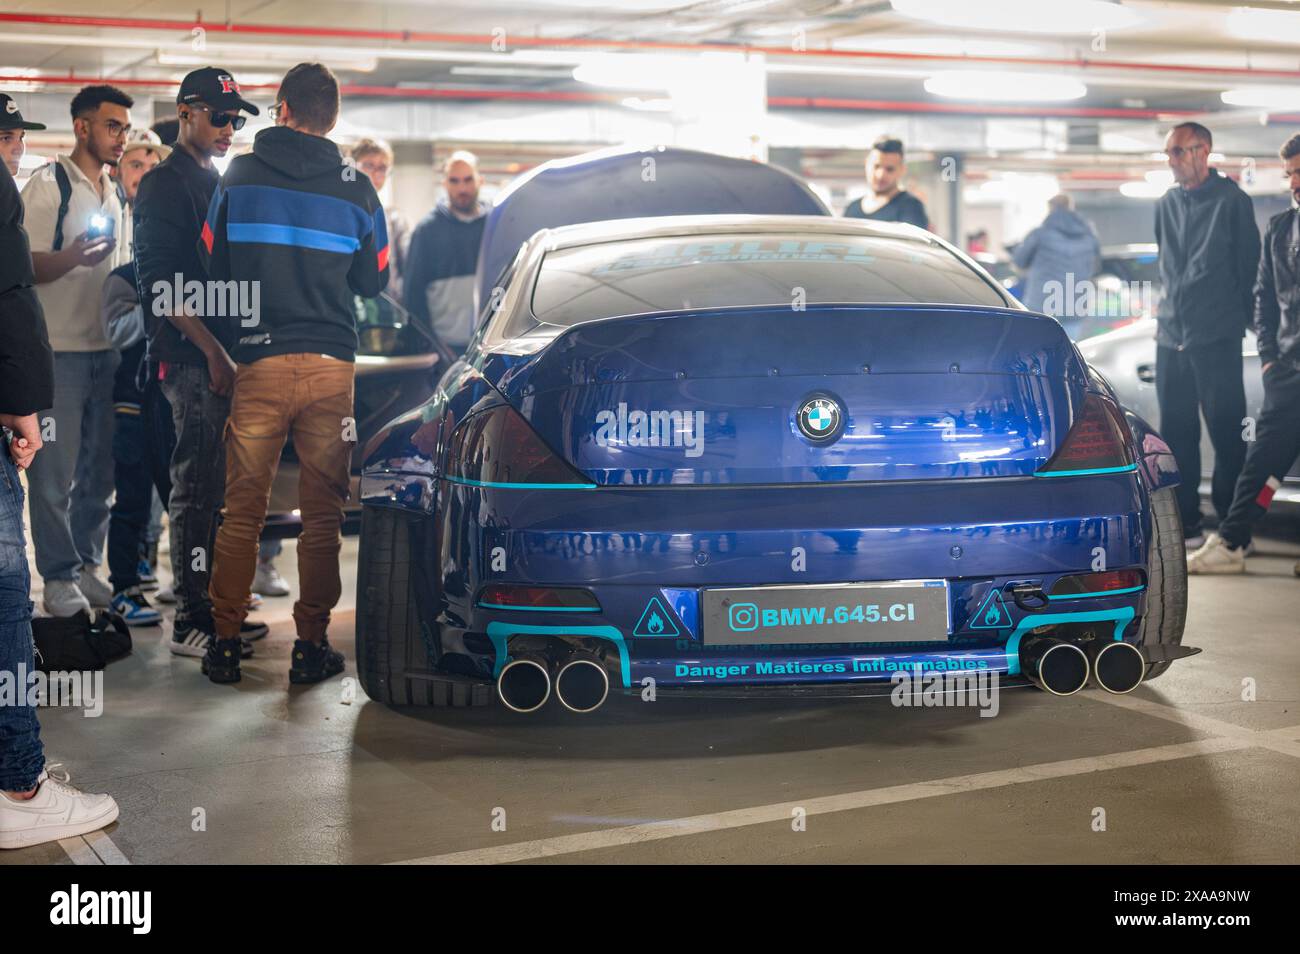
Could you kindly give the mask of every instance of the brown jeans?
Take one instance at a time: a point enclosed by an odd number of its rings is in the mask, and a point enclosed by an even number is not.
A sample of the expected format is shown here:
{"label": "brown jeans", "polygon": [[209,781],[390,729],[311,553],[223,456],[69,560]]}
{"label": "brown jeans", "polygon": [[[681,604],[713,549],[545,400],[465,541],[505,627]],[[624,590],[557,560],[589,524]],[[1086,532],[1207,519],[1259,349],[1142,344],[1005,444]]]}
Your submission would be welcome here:
{"label": "brown jeans", "polygon": [[318,354],[286,354],[239,365],[225,437],[226,457],[225,507],[216,542],[210,589],[216,632],[220,638],[235,638],[246,613],[272,483],[286,438],[291,436],[300,467],[299,495],[302,529],[298,544],[299,594],[293,613],[299,638],[320,642],[341,592],[339,562],[342,516],[349,489],[350,460],[354,446],[347,420],[353,413],[354,364]]}

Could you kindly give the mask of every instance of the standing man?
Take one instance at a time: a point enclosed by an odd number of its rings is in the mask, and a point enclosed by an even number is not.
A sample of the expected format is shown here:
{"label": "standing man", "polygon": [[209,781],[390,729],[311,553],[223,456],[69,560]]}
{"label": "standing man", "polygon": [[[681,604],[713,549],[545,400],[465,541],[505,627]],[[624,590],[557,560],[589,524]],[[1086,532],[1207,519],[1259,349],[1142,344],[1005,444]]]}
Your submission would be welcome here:
{"label": "standing man", "polygon": [[1213,140],[1209,130],[1196,122],[1175,125],[1166,138],[1165,153],[1176,183],[1157,202],[1155,228],[1159,251],[1159,273],[1165,291],[1158,310],[1156,380],[1161,433],[1172,449],[1183,477],[1177,493],[1187,547],[1196,548],[1205,542],[1199,498],[1201,411],[1205,417],[1215,455],[1211,499],[1221,521],[1227,517],[1246,452],[1242,431],[1246,408],[1240,345],[1251,319],[1253,287],[1260,256],[1260,243],[1250,198],[1231,180],[1208,165]]}
{"label": "standing man", "polygon": [[43,124],[25,121],[19,111],[17,102],[7,94],[0,93],[0,160],[8,169],[12,178],[16,178],[26,150],[24,133],[28,130],[43,130],[47,127]]}
{"label": "standing man", "polygon": [[240,680],[239,630],[247,607],[270,490],[281,452],[290,433],[301,465],[299,483],[302,530],[298,543],[299,595],[293,614],[298,637],[291,655],[290,682],[310,684],[342,672],[344,657],[330,647],[327,636],[330,614],[341,593],[339,557],[343,508],[348,495],[351,453],[356,439],[353,412],[354,359],[358,342],[352,296],[375,298],[385,287],[389,252],[382,207],[368,177],[349,175],[336,145],[326,137],[339,119],[339,83],[327,66],[308,62],[291,68],[282,81],[272,113],[276,126],[258,132],[252,152],[234,159],[210,205],[201,245],[212,279],[260,288],[261,310],[256,322],[241,328],[234,354],[238,367],[226,444],[226,503],[218,535],[211,587],[217,635],[203,659],[203,670],[214,683]]}
{"label": "standing man", "polygon": [[[1266,512],[1274,493],[1300,452],[1300,261],[1297,257],[1300,241],[1300,135],[1294,135],[1280,149],[1293,203],[1291,208],[1271,218],[1266,231],[1254,292],[1254,321],[1263,378],[1264,401],[1227,516],[1201,547],[1187,557],[1189,574],[1244,573],[1246,549],[1251,540],[1253,524]],[[1300,576],[1300,562],[1295,564],[1295,573]]]}
{"label": "standing man", "polygon": [[125,261],[123,208],[109,170],[118,163],[131,127],[131,98],[113,86],[85,86],[72,100],[71,112],[76,143],[70,155],[61,155],[30,178],[22,193],[37,287],[55,357],[54,401],[45,452],[33,462],[31,473],[31,520],[37,567],[44,580],[44,607],[53,616],[65,616],[109,605],[112,593],[95,572],[102,561],[113,487],[111,461],[113,377],[119,357],[106,338],[99,316],[100,295],[109,272]]}
{"label": "standing man", "polygon": [[[157,625],[162,619],[143,594],[141,576],[145,534],[150,520],[156,477],[166,492],[171,484],[164,471],[159,475],[152,470],[148,431],[142,411],[144,404],[146,338],[133,252],[127,249],[132,261],[113,270],[104,284],[101,315],[109,342],[121,353],[113,387],[114,417],[113,453],[114,491],[108,534],[109,581],[113,593],[112,608],[131,626]],[[118,166],[116,177],[127,202],[128,213],[134,205],[141,179],[171,153],[151,130],[133,130]]]}
{"label": "standing man", "polygon": [[390,277],[385,291],[396,300],[401,302],[401,278],[405,271],[407,250],[410,237],[410,227],[405,217],[393,208],[384,191],[394,164],[393,148],[385,141],[365,137],[352,146],[349,155],[359,170],[368,177],[385,208],[384,213],[391,251],[389,262]]}
{"label": "standing man", "polygon": [[[1075,294],[1064,291],[1091,279],[1100,266],[1100,244],[1092,225],[1074,210],[1072,197],[1062,192],[1049,200],[1049,212],[1041,225],[1030,231],[1014,252],[1013,260],[1017,268],[1026,273],[1023,303],[1031,310],[1045,313],[1057,318],[1080,318],[1088,316],[1075,313]],[[1045,311],[1047,305],[1054,306]]]}
{"label": "standing man", "polygon": [[845,217],[870,219],[878,221],[908,223],[925,229],[929,228],[928,216],[921,200],[900,186],[906,172],[903,141],[895,138],[882,137],[873,144],[866,157],[865,168],[869,193],[851,203],[845,210]]}
{"label": "standing man", "polygon": [[[11,704],[0,705],[0,849],[25,847],[83,834],[108,826],[118,817],[118,806],[110,796],[83,793],[47,771],[35,705],[28,705],[28,681],[20,675],[35,673],[34,646],[31,625],[30,579],[23,529],[23,491],[18,471],[29,467],[42,447],[41,426],[37,413],[52,406],[55,395],[53,358],[35,284],[27,236],[23,228],[23,206],[11,172],[21,161],[22,151],[7,150],[0,166],[0,429],[0,578],[0,675],[19,688]],[[0,131],[42,128],[25,122],[9,97],[0,93]]]}
{"label": "standing man", "polygon": [[[241,111],[256,115],[259,109],[243,99],[233,76],[221,69],[207,66],[184,76],[177,96],[179,132],[175,150],[141,182],[135,209],[136,264],[148,336],[148,364],[171,408],[176,440],[170,463],[169,531],[176,609],[170,648],[175,655],[202,657],[215,631],[208,588],[216,527],[224,491],[223,435],[229,411],[236,367],[229,354],[238,320],[224,315],[204,315],[190,306],[184,287],[194,281],[206,288],[206,275],[197,249],[210,199],[220,179],[212,159],[227,155],[234,133],[247,122]],[[261,625],[249,638],[265,635],[266,627]]]}
{"label": "standing man", "polygon": [[447,196],[416,227],[411,237],[403,295],[406,308],[446,347],[457,354],[463,353],[476,330],[476,317],[474,307],[474,277],[488,208],[478,198],[483,179],[478,170],[478,160],[474,154],[460,149],[449,156],[443,167],[443,185]]}

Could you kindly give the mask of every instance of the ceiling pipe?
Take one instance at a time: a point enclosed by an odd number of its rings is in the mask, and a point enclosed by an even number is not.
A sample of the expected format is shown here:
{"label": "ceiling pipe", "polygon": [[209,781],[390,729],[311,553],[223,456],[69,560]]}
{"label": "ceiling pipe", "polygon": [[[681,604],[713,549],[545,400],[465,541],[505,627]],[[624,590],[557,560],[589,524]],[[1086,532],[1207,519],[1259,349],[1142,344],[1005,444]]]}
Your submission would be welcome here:
{"label": "ceiling pipe", "polygon": [[[506,34],[506,46],[559,49],[753,53],[783,57],[835,58],[867,61],[924,62],[969,66],[1036,67],[1142,71],[1178,74],[1200,74],[1255,79],[1300,81],[1300,70],[1210,66],[1104,59],[927,54],[887,51],[812,49],[797,51],[784,46],[588,38],[542,38]],[[499,38],[489,35],[273,24],[238,23],[132,17],[113,17],[20,13],[0,13],[0,23],[109,29],[177,31],[188,33],[198,27],[209,33],[311,38],[324,38],[478,46],[490,50]]]}
{"label": "ceiling pipe", "polygon": [[[929,114],[1155,120],[1193,115],[1196,111],[1097,107],[1076,107],[1041,104],[1030,105],[921,102],[821,97],[773,96],[767,99],[770,108],[851,110],[877,112]],[[411,87],[352,84],[341,84],[340,91],[345,96],[423,100],[484,100],[590,103],[619,103],[625,98],[624,94],[581,91]],[[68,75],[33,77],[0,74],[0,84],[79,86],[104,83],[125,88],[143,88],[173,91],[176,85],[172,80]],[[279,84],[241,84],[241,89],[250,93],[274,94]]]}

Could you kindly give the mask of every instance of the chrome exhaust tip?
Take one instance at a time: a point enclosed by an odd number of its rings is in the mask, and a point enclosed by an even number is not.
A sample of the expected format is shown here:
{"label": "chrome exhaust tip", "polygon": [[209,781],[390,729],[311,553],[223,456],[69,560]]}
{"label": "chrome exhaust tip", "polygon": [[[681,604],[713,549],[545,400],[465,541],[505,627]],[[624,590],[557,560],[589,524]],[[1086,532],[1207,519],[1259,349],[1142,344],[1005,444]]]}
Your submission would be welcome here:
{"label": "chrome exhaust tip", "polygon": [[1125,694],[1134,690],[1145,678],[1147,662],[1140,649],[1135,645],[1121,641],[1093,640],[1087,647],[1093,682],[1102,689],[1113,694]]}
{"label": "chrome exhaust tip", "polygon": [[510,710],[520,713],[531,713],[541,708],[549,700],[552,684],[548,669],[544,663],[534,658],[520,657],[511,661],[502,669],[496,684],[497,697]]}
{"label": "chrome exhaust tip", "polygon": [[1087,684],[1091,672],[1088,656],[1076,644],[1049,637],[1038,637],[1026,641],[1021,647],[1019,653],[1021,671],[1038,687],[1052,694],[1063,696],[1070,695],[1080,690]]}
{"label": "chrome exhaust tip", "polygon": [[594,711],[606,701],[610,687],[608,672],[597,657],[579,656],[564,664],[555,678],[555,689],[557,697],[565,708],[576,713],[586,713]]}

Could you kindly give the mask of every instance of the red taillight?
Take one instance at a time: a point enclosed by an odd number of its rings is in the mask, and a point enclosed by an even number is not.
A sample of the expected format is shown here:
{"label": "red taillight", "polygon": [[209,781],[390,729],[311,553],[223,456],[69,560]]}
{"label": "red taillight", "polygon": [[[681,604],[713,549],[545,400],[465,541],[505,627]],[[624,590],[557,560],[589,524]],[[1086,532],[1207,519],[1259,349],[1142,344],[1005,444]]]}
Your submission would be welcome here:
{"label": "red taillight", "polygon": [[1040,476],[1061,476],[1086,472],[1100,472],[1131,469],[1135,466],[1129,446],[1127,426],[1122,420],[1119,410],[1109,399],[1090,393],[1085,399],[1082,410],[1057,452],[1045,466],[1036,473]]}
{"label": "red taillight", "polygon": [[499,406],[473,415],[459,426],[449,441],[446,474],[449,479],[473,484],[497,486],[595,486],[554,453],[515,410],[508,406]]}
{"label": "red taillight", "polygon": [[595,595],[586,589],[529,586],[510,584],[490,584],[480,592],[477,605],[490,608],[511,608],[525,610],[544,610],[586,612],[595,612],[601,609]]}
{"label": "red taillight", "polygon": [[1062,577],[1052,586],[1050,593],[1051,598],[1066,598],[1088,594],[1099,594],[1118,591],[1131,591],[1141,588],[1144,584],[1144,577],[1141,569],[1124,569],[1120,570],[1079,574]]}

